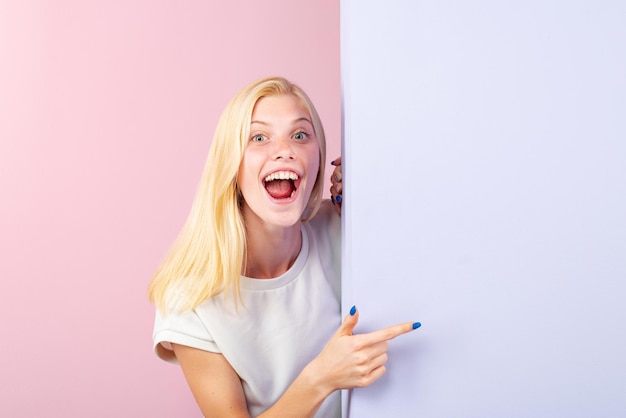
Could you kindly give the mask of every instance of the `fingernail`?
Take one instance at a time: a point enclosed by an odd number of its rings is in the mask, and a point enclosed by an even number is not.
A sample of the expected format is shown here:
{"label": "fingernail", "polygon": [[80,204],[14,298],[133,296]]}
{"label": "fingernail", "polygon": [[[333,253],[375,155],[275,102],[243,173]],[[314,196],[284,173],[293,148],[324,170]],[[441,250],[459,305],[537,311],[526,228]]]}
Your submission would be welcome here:
{"label": "fingernail", "polygon": [[331,194],[331,202],[334,206],[335,204],[335,200],[333,196]]}
{"label": "fingernail", "polygon": [[412,328],[415,329],[419,328],[421,325],[421,323],[420,322],[416,322],[412,324]]}
{"label": "fingernail", "polygon": [[331,165],[336,166],[336,164],[334,160],[330,162]]}
{"label": "fingernail", "polygon": [[356,306],[353,306],[350,310],[350,312],[349,312],[351,316],[354,316],[356,312]]}
{"label": "fingernail", "polygon": [[342,200],[341,196],[337,195],[335,199],[336,199],[336,203],[341,203],[342,201]]}

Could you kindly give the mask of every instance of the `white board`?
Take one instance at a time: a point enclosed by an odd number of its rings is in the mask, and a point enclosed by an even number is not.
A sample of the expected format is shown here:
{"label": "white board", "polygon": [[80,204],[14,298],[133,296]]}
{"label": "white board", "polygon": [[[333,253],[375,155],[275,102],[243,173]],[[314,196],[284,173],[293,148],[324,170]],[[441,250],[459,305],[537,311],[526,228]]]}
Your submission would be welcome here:
{"label": "white board", "polygon": [[626,1],[396,1],[342,0],[342,69],[344,128],[344,310],[356,303],[362,317],[357,331],[365,332],[400,321],[422,321],[422,329],[392,341],[387,375],[370,387],[351,392],[349,417],[626,417],[626,48]]}

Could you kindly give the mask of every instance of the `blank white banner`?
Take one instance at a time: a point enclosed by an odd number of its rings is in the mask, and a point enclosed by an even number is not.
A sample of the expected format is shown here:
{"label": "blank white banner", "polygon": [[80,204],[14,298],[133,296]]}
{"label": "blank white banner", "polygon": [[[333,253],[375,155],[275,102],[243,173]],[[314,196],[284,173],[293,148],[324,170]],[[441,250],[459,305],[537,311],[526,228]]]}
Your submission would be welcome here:
{"label": "blank white banner", "polygon": [[372,386],[353,391],[349,404],[349,417],[626,417],[626,51],[626,1],[398,1],[342,0],[342,67],[344,114],[344,310],[356,303],[362,316],[356,332],[366,332],[401,321],[422,321],[421,329],[392,341],[387,374]]}

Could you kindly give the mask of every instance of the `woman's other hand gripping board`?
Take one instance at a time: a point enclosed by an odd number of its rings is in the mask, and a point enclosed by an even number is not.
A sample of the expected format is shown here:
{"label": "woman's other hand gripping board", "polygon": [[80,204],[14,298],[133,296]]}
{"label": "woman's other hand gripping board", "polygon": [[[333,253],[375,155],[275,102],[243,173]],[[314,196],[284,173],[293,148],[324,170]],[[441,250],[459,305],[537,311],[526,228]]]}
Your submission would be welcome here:
{"label": "woman's other hand gripping board", "polygon": [[330,163],[335,167],[330,177],[331,183],[330,191],[331,195],[331,201],[334,206],[340,214],[343,201],[342,188],[342,168],[341,166],[342,158],[338,157]]}

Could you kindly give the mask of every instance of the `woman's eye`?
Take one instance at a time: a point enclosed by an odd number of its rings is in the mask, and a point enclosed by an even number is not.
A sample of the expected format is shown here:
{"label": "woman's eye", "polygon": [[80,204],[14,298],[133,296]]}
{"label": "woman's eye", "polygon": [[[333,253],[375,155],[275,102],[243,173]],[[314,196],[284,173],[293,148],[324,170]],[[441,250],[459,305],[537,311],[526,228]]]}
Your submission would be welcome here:
{"label": "woman's eye", "polygon": [[299,132],[294,135],[294,139],[300,140],[304,140],[307,139],[308,135],[306,132],[300,131],[302,132]]}
{"label": "woman's eye", "polygon": [[254,142],[262,142],[266,140],[266,138],[265,136],[261,134],[257,134],[257,135],[252,136],[251,141]]}

